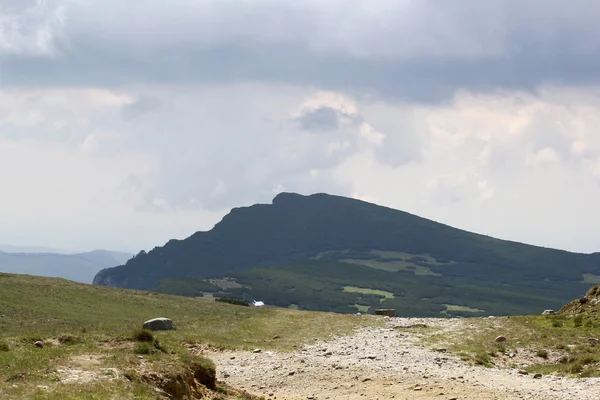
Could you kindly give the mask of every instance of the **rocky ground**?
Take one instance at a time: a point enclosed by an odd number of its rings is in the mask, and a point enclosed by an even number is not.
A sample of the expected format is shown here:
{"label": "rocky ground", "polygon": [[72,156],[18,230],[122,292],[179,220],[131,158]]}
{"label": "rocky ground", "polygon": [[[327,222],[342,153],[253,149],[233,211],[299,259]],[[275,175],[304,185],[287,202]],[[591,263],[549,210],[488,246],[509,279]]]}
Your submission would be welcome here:
{"label": "rocky ground", "polygon": [[316,341],[291,353],[281,353],[266,351],[210,351],[207,355],[213,359],[218,367],[218,379],[229,384],[272,399],[431,399],[566,399],[600,399],[600,378],[573,379],[550,376],[535,378],[531,375],[522,375],[515,369],[504,369],[470,366],[459,358],[446,353],[442,349],[432,350],[421,344],[416,328],[409,328],[417,324],[426,324],[440,331],[455,332],[461,329],[462,319],[425,319],[389,318],[384,327],[373,327],[360,329],[352,336],[333,338],[327,341]]}

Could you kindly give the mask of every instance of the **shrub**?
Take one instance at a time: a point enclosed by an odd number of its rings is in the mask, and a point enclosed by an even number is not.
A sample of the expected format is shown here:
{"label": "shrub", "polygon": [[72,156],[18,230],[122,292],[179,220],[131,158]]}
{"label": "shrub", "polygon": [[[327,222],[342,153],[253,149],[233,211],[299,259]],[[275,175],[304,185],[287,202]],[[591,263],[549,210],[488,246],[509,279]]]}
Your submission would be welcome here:
{"label": "shrub", "polygon": [[3,341],[0,341],[0,351],[5,352],[6,352],[10,350],[10,348],[7,342]]}
{"label": "shrub", "polygon": [[546,350],[542,349],[541,349],[536,352],[536,356],[546,359],[548,358],[548,352]]}
{"label": "shrub", "polygon": [[152,332],[148,330],[142,329],[138,329],[134,331],[133,336],[133,340],[140,342],[152,342],[154,341],[154,337]]}
{"label": "shrub", "polygon": [[555,320],[554,322],[553,320],[552,327],[558,328],[563,327],[563,322],[558,320]]}
{"label": "shrub", "polygon": [[479,352],[473,357],[473,361],[478,365],[480,365],[488,367],[491,365],[491,361],[488,354],[484,352]]}
{"label": "shrub", "polygon": [[64,335],[59,335],[57,339],[59,343],[67,345],[71,345],[76,344],[81,342],[81,340],[79,337],[72,335],[66,334]]}
{"label": "shrub", "polygon": [[164,353],[166,353],[167,352],[166,348],[162,345],[160,343],[158,339],[155,339],[153,343],[154,348]]}
{"label": "shrub", "polygon": [[148,342],[140,342],[136,344],[134,348],[133,351],[136,354],[149,354],[152,352],[152,348]]}
{"label": "shrub", "polygon": [[574,363],[567,368],[567,371],[574,374],[582,372],[584,365],[579,362],[575,362],[577,363]]}
{"label": "shrub", "polygon": [[235,305],[244,306],[248,306],[250,305],[246,302],[242,300],[235,299],[229,298],[216,298],[216,300],[214,301],[220,302],[227,303]]}
{"label": "shrub", "polygon": [[568,358],[565,354],[565,356],[563,356],[559,359],[559,363],[563,364],[567,364],[569,361],[569,356]]}
{"label": "shrub", "polygon": [[592,320],[587,320],[584,326],[588,328],[590,328],[595,327],[595,326]]}
{"label": "shrub", "polygon": [[579,315],[573,319],[573,323],[575,328],[581,327],[583,323],[583,316]]}

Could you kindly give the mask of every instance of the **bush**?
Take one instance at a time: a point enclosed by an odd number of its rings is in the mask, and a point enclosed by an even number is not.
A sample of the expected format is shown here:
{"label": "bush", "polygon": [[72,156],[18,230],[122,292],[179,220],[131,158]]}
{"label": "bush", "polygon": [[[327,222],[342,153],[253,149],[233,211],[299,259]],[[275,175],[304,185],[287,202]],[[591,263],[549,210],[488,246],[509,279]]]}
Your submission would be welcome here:
{"label": "bush", "polygon": [[475,364],[484,366],[489,367],[491,366],[491,361],[488,353],[482,352],[478,352],[478,353],[474,355],[473,360]]}
{"label": "bush", "polygon": [[579,315],[573,319],[574,327],[577,328],[582,326],[583,324],[583,316]]}
{"label": "bush", "polygon": [[142,354],[146,355],[152,353],[152,349],[149,343],[147,342],[140,342],[136,344],[133,350],[134,354]]}
{"label": "bush", "polygon": [[63,335],[60,335],[57,339],[59,343],[67,345],[71,345],[79,343],[82,341],[79,337],[72,335],[67,334]]}
{"label": "bush", "polygon": [[5,352],[6,352],[10,350],[10,348],[7,342],[3,341],[0,341],[0,351]]}
{"label": "bush", "polygon": [[585,324],[585,327],[590,328],[596,327],[595,326],[592,320],[587,320]]}
{"label": "bush", "polygon": [[167,352],[166,348],[162,345],[160,343],[158,339],[155,339],[153,343],[154,348],[164,353],[166,353]]}
{"label": "bush", "polygon": [[235,299],[229,298],[216,298],[216,300],[214,301],[220,302],[227,303],[235,305],[244,306],[248,306],[250,305],[246,302],[242,300]]}
{"label": "bush", "polygon": [[554,322],[553,320],[552,327],[558,328],[563,327],[563,322],[558,320],[555,320]]}
{"label": "bush", "polygon": [[548,358],[548,352],[546,350],[542,349],[541,349],[536,352],[536,356],[546,359]]}
{"label": "bush", "polygon": [[142,329],[138,329],[134,331],[133,336],[133,340],[140,342],[152,342],[154,341],[154,337],[152,332],[148,330]]}

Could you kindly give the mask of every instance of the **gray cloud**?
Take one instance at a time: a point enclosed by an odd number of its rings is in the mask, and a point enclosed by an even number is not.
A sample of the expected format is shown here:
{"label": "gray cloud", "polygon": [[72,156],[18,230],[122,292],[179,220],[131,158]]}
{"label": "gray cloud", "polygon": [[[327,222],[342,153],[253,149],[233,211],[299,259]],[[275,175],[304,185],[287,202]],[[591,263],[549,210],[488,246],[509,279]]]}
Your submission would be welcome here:
{"label": "gray cloud", "polygon": [[121,115],[124,120],[130,120],[141,116],[159,107],[161,104],[159,100],[153,97],[145,95],[143,95],[138,98],[132,103],[124,106],[121,112]]}
{"label": "gray cloud", "polygon": [[299,125],[300,129],[308,131],[327,131],[336,129],[340,126],[339,115],[339,111],[331,107],[324,106],[313,110],[303,110],[302,115],[296,118]]}
{"label": "gray cloud", "polygon": [[[145,83],[203,83],[253,81],[313,85],[333,89],[368,91],[393,98],[406,98],[419,101],[447,100],[458,87],[481,91],[508,88],[531,90],[544,83],[582,84],[600,81],[600,37],[596,33],[596,22],[600,17],[600,4],[592,0],[581,0],[576,7],[558,0],[512,1],[458,1],[378,2],[356,1],[352,7],[332,2],[309,1],[300,3],[268,1],[245,2],[211,1],[167,3],[151,0],[132,7],[121,1],[97,1],[84,2],[56,1],[46,8],[46,14],[64,15],[50,24],[42,20],[37,23],[45,34],[43,43],[34,40],[37,30],[15,33],[14,23],[2,22],[5,33],[0,35],[0,43],[18,36],[22,50],[0,51],[1,74],[0,83],[18,85],[58,85]],[[52,49],[56,56],[39,56],[48,52],[31,50],[36,47]]]}

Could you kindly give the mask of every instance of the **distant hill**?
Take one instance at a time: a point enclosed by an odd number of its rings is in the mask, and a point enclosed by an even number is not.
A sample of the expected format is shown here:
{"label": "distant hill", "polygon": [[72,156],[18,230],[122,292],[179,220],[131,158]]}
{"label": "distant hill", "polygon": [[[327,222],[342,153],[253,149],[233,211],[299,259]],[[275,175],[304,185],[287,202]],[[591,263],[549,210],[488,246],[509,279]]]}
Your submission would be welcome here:
{"label": "distant hill", "polygon": [[[342,312],[371,311],[378,307],[395,307],[401,315],[419,315],[426,316],[536,313],[545,308],[558,308],[600,279],[600,253],[580,254],[496,239],[458,229],[404,212],[353,199],[323,194],[307,196],[282,192],[272,203],[234,209],[208,232],[198,232],[184,240],[171,240],[164,246],[140,253],[124,265],[100,271],[93,280],[95,284],[176,293],[179,286],[185,286],[185,294],[194,293],[194,287],[206,289],[206,278],[226,278],[237,285],[226,285],[215,291],[216,295],[265,300],[271,304],[309,309],[320,309]],[[199,296],[205,292],[197,288]]]}
{"label": "distant hill", "polygon": [[24,274],[51,277],[58,277],[84,283],[91,283],[96,273],[104,268],[121,265],[133,256],[126,253],[103,250],[95,250],[88,252],[73,254],[41,253],[16,253],[0,252],[0,272]]}
{"label": "distant hill", "polygon": [[45,247],[35,246],[19,246],[3,244],[0,244],[0,252],[13,253],[47,253],[64,254],[68,254],[73,253],[73,251],[62,249]]}
{"label": "distant hill", "polygon": [[87,260],[95,264],[105,267],[111,267],[120,265],[124,264],[133,257],[133,254],[124,252],[113,251],[103,250],[91,250],[93,251],[71,254],[74,256],[82,258]]}

